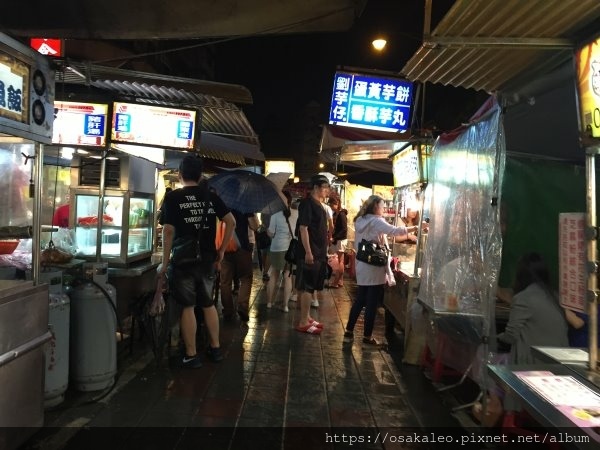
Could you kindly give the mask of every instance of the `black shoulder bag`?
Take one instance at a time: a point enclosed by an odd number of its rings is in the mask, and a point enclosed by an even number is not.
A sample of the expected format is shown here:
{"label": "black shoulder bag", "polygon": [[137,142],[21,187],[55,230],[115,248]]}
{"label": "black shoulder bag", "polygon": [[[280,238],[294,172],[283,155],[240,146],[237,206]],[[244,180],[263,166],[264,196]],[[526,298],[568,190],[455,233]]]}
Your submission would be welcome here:
{"label": "black shoulder bag", "polygon": [[285,261],[291,265],[296,263],[297,248],[298,244],[298,239],[294,235],[290,226],[288,218],[286,216],[286,222],[292,238],[290,242],[287,250],[284,257]]}
{"label": "black shoulder bag", "polygon": [[377,242],[370,241],[363,238],[358,245],[358,249],[356,255],[356,259],[373,266],[385,266],[388,262],[388,258],[389,252],[387,247],[384,243],[383,245]]}

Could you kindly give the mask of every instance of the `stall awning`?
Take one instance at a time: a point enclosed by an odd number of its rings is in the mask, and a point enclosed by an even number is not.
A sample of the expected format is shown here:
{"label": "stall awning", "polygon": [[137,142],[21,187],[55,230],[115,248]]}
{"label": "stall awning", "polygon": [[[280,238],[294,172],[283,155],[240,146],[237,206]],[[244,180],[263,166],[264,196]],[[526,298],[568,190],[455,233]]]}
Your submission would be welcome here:
{"label": "stall awning", "polygon": [[354,167],[381,172],[391,173],[392,169],[391,160],[387,157],[396,149],[410,141],[410,133],[393,133],[331,125],[323,125],[320,148],[321,157],[325,162],[338,163]]}
{"label": "stall awning", "polygon": [[491,93],[497,91],[510,92],[517,89],[525,81],[535,79],[552,71],[571,58],[574,46],[591,33],[598,32],[600,21],[600,3],[596,0],[538,0],[518,1],[496,0],[457,0],[449,11],[430,35],[425,34],[422,45],[400,72],[411,81],[428,82],[485,91]]}
{"label": "stall awning", "polygon": [[105,0],[101,3],[78,0],[62,0],[51,4],[41,0],[30,0],[25,8],[14,6],[0,15],[0,27],[3,31],[16,36],[49,36],[70,39],[180,39],[221,38],[225,36],[251,36],[290,33],[306,33],[344,31],[350,28],[366,4],[366,0],[218,0],[146,0],[142,3],[133,1]]}
{"label": "stall awning", "polygon": [[201,137],[198,150],[207,157],[236,163],[246,158],[264,162],[265,156],[260,150],[259,139],[244,113],[233,101],[240,103],[252,103],[252,98],[248,89],[243,86],[199,80],[188,79],[94,65],[81,62],[64,61],[62,69],[56,72],[58,98],[63,90],[60,84],[90,86],[108,93],[115,98],[132,97],[150,103],[165,105],[198,108],[202,116],[201,129]]}

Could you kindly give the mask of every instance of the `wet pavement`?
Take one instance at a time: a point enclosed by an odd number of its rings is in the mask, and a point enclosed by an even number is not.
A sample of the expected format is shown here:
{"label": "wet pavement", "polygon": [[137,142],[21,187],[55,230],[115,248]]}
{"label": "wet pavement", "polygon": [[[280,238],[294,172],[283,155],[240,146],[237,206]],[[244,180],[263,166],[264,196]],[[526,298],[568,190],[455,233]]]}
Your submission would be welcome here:
{"label": "wet pavement", "polygon": [[[62,406],[46,413],[46,426],[24,445],[22,449],[186,449],[190,448],[225,449],[251,448],[272,449],[302,448],[308,450],[324,448],[430,448],[424,444],[381,443],[384,433],[423,433],[428,430],[460,430],[459,424],[451,415],[419,367],[402,364],[402,335],[384,337],[383,313],[378,314],[374,337],[387,344],[374,348],[362,348],[362,315],[355,329],[355,342],[344,342],[343,334],[356,285],[347,280],[345,287],[322,291],[319,309],[311,308],[311,315],[325,325],[321,335],[310,335],[294,330],[299,310],[296,303],[290,302],[290,313],[285,313],[276,306],[267,310],[265,287],[257,269],[251,297],[250,320],[247,325],[238,320],[222,323],[221,344],[226,359],[217,364],[203,358],[203,367],[195,370],[172,368],[164,361],[157,365],[147,343],[135,342],[131,356],[126,352],[120,356],[118,386],[102,399],[90,399],[90,395],[70,393]],[[363,440],[350,446],[351,437]]]}

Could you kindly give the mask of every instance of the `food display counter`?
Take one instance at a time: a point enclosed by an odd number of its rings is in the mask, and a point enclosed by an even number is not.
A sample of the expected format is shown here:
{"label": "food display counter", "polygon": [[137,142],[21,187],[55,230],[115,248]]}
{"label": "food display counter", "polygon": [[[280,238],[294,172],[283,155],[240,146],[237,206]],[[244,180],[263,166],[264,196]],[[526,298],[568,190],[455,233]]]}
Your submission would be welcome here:
{"label": "food display counter", "polygon": [[154,225],[153,215],[154,207],[154,195],[148,194],[134,193],[127,191],[107,190],[104,196],[102,211],[102,224],[99,225],[97,212],[100,192],[96,189],[78,188],[74,190],[71,212],[72,216],[71,221],[74,225],[76,240],[78,251],[77,257],[84,259],[96,259],[98,229],[100,225],[100,251],[102,259],[109,262],[113,266],[125,266],[137,261],[150,258],[152,252]]}

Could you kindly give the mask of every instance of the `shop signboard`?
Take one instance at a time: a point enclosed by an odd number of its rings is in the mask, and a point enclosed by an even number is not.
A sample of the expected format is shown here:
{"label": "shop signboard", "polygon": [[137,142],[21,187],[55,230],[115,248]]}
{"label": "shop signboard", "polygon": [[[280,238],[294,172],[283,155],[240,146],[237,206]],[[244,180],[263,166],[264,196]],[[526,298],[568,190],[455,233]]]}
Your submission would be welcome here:
{"label": "shop signboard", "polygon": [[63,56],[62,39],[35,38],[30,38],[30,46],[35,50],[44,55],[50,56],[57,57]]}
{"label": "shop signboard", "polygon": [[59,101],[55,101],[55,114],[52,143],[63,145],[104,146],[106,142],[106,128],[108,109],[108,105],[104,104]]}
{"label": "shop signboard", "polygon": [[265,175],[272,173],[290,173],[290,178],[294,178],[295,174],[295,162],[287,160],[265,160]]}
{"label": "shop signboard", "polygon": [[394,186],[397,187],[408,186],[417,183],[421,181],[421,176],[419,154],[417,147],[410,147],[393,156],[392,161],[392,167]]}
{"label": "shop signboard", "polygon": [[576,52],[577,82],[580,111],[580,123],[583,131],[589,135],[597,138],[600,137],[600,37],[592,42],[582,47]]}
{"label": "shop signboard", "polygon": [[184,109],[142,104],[115,102],[113,108],[111,135],[112,142],[130,144],[137,144],[179,149],[190,150],[194,148],[197,129],[198,110]]}
{"label": "shop signboard", "polygon": [[366,73],[336,72],[334,80],[332,99],[329,117],[329,124],[399,133],[407,131],[410,126],[410,116],[413,92],[413,84],[409,81],[398,78],[384,77]]}
{"label": "shop signboard", "polygon": [[562,306],[577,311],[582,312],[586,312],[585,298],[587,289],[585,275],[586,243],[584,235],[585,223],[585,213],[559,213],[559,290],[560,302]]}
{"label": "shop signboard", "polygon": [[55,89],[54,72],[50,69],[49,64],[45,57],[26,46],[1,33],[0,34],[0,132],[50,144],[52,133],[54,93]]}

